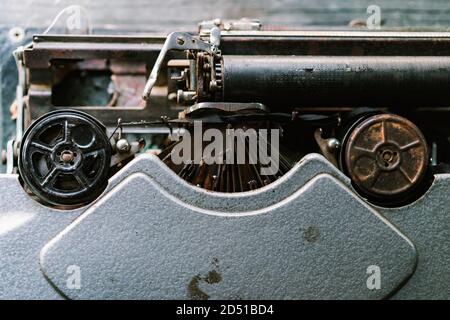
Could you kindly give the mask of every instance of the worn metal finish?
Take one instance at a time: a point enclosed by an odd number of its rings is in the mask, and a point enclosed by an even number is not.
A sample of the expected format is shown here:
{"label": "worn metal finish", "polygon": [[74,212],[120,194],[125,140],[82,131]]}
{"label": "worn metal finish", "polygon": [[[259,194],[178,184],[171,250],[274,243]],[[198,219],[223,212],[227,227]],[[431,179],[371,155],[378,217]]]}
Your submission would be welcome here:
{"label": "worn metal finish", "polygon": [[[402,32],[394,31],[372,32],[355,30],[351,31],[312,31],[302,30],[289,32],[257,31],[224,32],[221,36],[220,48],[223,55],[290,55],[341,56],[349,55],[369,58],[369,56],[399,56],[405,60],[407,56],[422,57],[426,60],[428,55],[442,57],[449,54],[450,32]],[[61,106],[53,104],[51,98],[54,72],[52,67],[56,61],[59,65],[73,63],[74,61],[100,59],[109,60],[113,66],[124,61],[133,63],[144,62],[149,71],[155,62],[166,38],[165,36],[119,36],[97,35],[35,35],[31,46],[24,51],[25,66],[31,70],[30,87],[28,93],[30,112],[30,118],[34,119]],[[167,80],[162,69],[160,80],[161,88],[157,82],[148,104],[134,100],[137,105],[122,105],[120,100],[113,106],[71,106],[77,109],[83,110],[96,117],[108,126],[113,124],[125,112],[129,121],[138,121],[142,119],[157,119],[162,113],[175,119],[178,110],[169,107],[165,85]],[[167,58],[186,58],[173,50]],[[265,89],[260,92],[271,92]],[[136,80],[140,87],[141,82]]]}
{"label": "worn metal finish", "polygon": [[24,57],[25,65],[30,68],[34,68],[45,69],[49,67],[50,60],[55,59],[71,60],[72,59],[117,59],[131,61],[138,61],[148,59],[155,60],[165,40],[165,36],[119,36],[97,35],[38,35],[33,36],[32,42],[32,46],[26,49],[24,53]]}
{"label": "worn metal finish", "polygon": [[[119,118],[125,113],[128,121],[138,121],[144,119],[158,119],[162,113],[175,119],[177,111],[168,108],[167,91],[164,87],[159,87],[154,90],[151,101],[147,104],[139,98],[145,84],[146,74],[146,68],[150,69],[157,57],[165,40],[165,36],[145,36],[71,35],[38,35],[33,37],[32,43],[24,50],[23,57],[24,66],[30,71],[29,86],[27,93],[30,120],[33,120],[53,110],[68,106],[74,109],[81,110],[95,117],[107,126],[114,126]],[[111,99],[103,105],[89,105],[58,104],[60,99],[56,99],[53,95],[54,85],[58,83],[73,70],[86,71],[97,71],[109,72],[114,91]],[[63,91],[61,97],[66,98]]]}
{"label": "worn metal finish", "polygon": [[448,285],[450,280],[450,239],[449,235],[450,215],[449,203],[450,185],[450,174],[437,174],[435,177],[432,185],[425,195],[416,201],[409,205],[393,209],[379,208],[380,212],[410,238],[413,242],[419,254],[418,263],[417,267],[413,275],[403,287],[393,297],[393,299],[450,299],[450,286]]}
{"label": "worn metal finish", "polygon": [[[258,210],[249,209],[255,201],[250,197],[240,201],[240,211],[225,207],[219,212],[205,209],[205,205],[213,202],[212,193],[198,194],[191,201],[199,205],[188,204],[176,196],[178,189],[194,189],[195,187],[179,184],[174,184],[175,180],[159,183],[142,172],[127,176],[81,216],[43,248],[40,255],[41,268],[49,280],[69,298],[171,299],[239,299],[352,298],[363,299],[388,297],[415,270],[416,252],[412,244],[376,212],[361,201],[332,176],[320,174],[275,205],[267,206],[271,201],[267,196]],[[371,265],[378,265],[384,271],[385,286],[380,290],[368,290],[366,268]],[[66,288],[66,267],[74,264],[81,268],[84,284],[79,291]],[[258,193],[279,193],[280,187],[252,192],[256,197]],[[155,176],[160,168],[150,167],[151,161],[147,161],[148,172]],[[335,205],[337,201],[344,201],[347,206],[339,208]],[[325,202],[322,197],[323,193],[330,195]],[[334,248],[334,253],[330,255],[329,248]],[[135,197],[141,200],[129,202]]]}
{"label": "worn metal finish", "polygon": [[449,32],[412,32],[398,31],[350,30],[338,31],[324,30],[275,31],[239,31],[221,32],[221,49],[224,54],[269,55],[273,54],[282,55],[313,55],[336,56],[427,56],[434,55],[445,56],[450,53],[449,40]]}
{"label": "worn metal finish", "polygon": [[[0,205],[2,209],[0,213],[0,265],[0,299],[58,299],[63,298],[43,276],[38,263],[39,253],[43,246],[71,223],[86,207],[73,210],[59,210],[44,206],[40,204],[25,193],[16,174],[1,174],[0,179]],[[184,202],[199,205],[206,209],[217,210],[256,210],[262,206],[269,206],[276,203],[287,196],[320,172],[326,172],[334,176],[344,179],[344,183],[349,183],[339,171],[329,165],[323,157],[316,155],[306,156],[298,166],[299,168],[286,175],[283,185],[276,183],[270,188],[265,188],[253,198],[251,193],[225,196],[219,193],[208,193],[215,201],[205,201],[207,192],[203,189],[191,187],[180,179],[154,156],[144,155],[137,158],[109,181],[106,193],[110,191],[125,178],[135,172],[143,172],[159,184],[173,190],[173,194],[177,196]],[[173,189],[173,181],[181,187]],[[138,203],[134,197],[127,200]],[[146,208],[141,209],[144,213]]]}
{"label": "worn metal finish", "polygon": [[144,100],[149,100],[151,92],[156,83],[159,74],[162,68],[162,64],[166,58],[169,51],[174,50],[182,51],[187,50],[196,50],[206,52],[212,54],[217,48],[212,44],[205,42],[197,37],[195,37],[188,33],[180,32],[174,32],[168,35],[162,48],[161,49],[150,74],[143,92],[142,96]]}
{"label": "worn metal finish", "polygon": [[[433,188],[412,206],[399,208],[403,216],[396,220],[400,231],[404,225],[419,242],[420,250],[416,252],[413,244],[377,212],[383,210],[386,215],[397,211],[378,208],[374,211],[355,194],[346,178],[321,157],[309,156],[278,180],[257,190],[230,195],[212,193],[192,186],[182,181],[156,158],[144,156],[134,161],[111,179],[104,194],[74,222],[58,225],[60,234],[48,243],[50,233],[45,233],[46,245],[40,241],[42,276],[35,265],[27,270],[45,297],[51,296],[50,289],[65,297],[113,297],[136,298],[150,297],[219,298],[292,298],[370,298],[419,296],[424,297],[448,297],[448,289],[436,283],[438,279],[429,276],[430,271],[441,270],[446,273],[449,263],[441,258],[437,248],[443,252],[449,241],[439,236],[446,232],[440,225],[432,225],[433,234],[426,232],[435,221],[428,215],[417,224],[410,218],[416,207],[425,210],[420,201],[433,196],[442,202],[444,187],[439,191]],[[373,55],[393,54],[400,61],[407,61],[412,56],[425,63],[448,53],[448,34],[338,33],[292,32],[243,34],[229,32],[220,40],[225,58],[249,48],[248,55],[288,53],[287,48],[295,49],[288,54],[307,54],[323,56],[325,52],[336,60],[344,52],[364,61],[371,60]],[[122,54],[129,60],[138,49],[134,42],[129,48],[125,39],[90,39],[79,37],[60,52],[57,43],[51,48],[51,37],[43,41],[42,51],[36,50],[41,39],[36,39],[36,47],[27,52],[36,64],[31,71],[29,98],[33,120],[37,114],[59,107],[51,104],[51,76],[47,63],[58,64],[97,56],[86,43],[107,42],[99,51],[104,59],[120,59]],[[133,116],[145,117],[158,115],[169,110],[164,100],[165,90],[159,90],[159,102],[132,108],[103,109],[99,106],[85,107],[107,122],[126,110],[133,110]],[[380,259],[384,282],[381,291],[366,292],[365,282],[367,275],[360,267],[374,256]],[[67,265],[81,265],[87,286],[75,292],[67,289]],[[429,85],[417,66],[409,61],[412,69],[400,67],[408,85],[411,76],[429,92],[440,92],[438,86]],[[395,172],[403,161],[390,147],[381,152],[375,163]],[[385,75],[364,78],[374,70],[364,70],[365,64],[357,65],[364,81],[374,81],[383,87]],[[221,88],[223,83],[215,84],[213,80],[222,79],[223,68],[214,64],[212,68],[220,77],[212,76],[206,84],[210,88]],[[323,266],[336,265],[338,278],[343,279],[338,289]],[[75,157],[64,149],[59,159],[66,164]],[[433,81],[446,83],[445,73],[436,70]],[[9,243],[19,228],[6,230],[5,242]],[[44,286],[36,280],[36,272],[54,286]],[[17,255],[4,257],[6,271]],[[448,225],[446,218],[433,211],[442,225]],[[112,273],[112,278],[97,274],[99,270]],[[298,239],[298,225],[302,228],[303,242]],[[154,61],[153,56],[146,61],[148,71]],[[8,274],[12,279],[22,270]],[[267,260],[267,256],[276,257],[275,261]],[[409,47],[406,55],[400,49]],[[312,250],[310,244],[321,244]],[[233,294],[237,287],[243,293]],[[416,262],[421,272],[415,273]],[[285,95],[282,99],[294,99]],[[178,44],[184,39],[176,38]]]}
{"label": "worn metal finish", "polygon": [[428,166],[428,151],[427,142],[418,128],[410,121],[400,116],[389,114],[377,114],[363,120],[353,129],[346,139],[343,153],[345,169],[352,180],[365,194],[376,199],[386,200],[409,196],[425,176]]}
{"label": "worn metal finish", "polygon": [[60,205],[79,205],[94,199],[100,194],[107,180],[111,156],[111,147],[106,132],[106,128],[89,116],[79,111],[69,110],[59,110],[48,114],[37,120],[27,129],[22,140],[18,166],[21,176],[28,188],[44,202]]}
{"label": "worn metal finish", "polygon": [[[150,204],[140,205],[140,201],[152,195],[159,195],[178,206],[216,212],[217,216],[210,217],[200,213],[186,214],[183,208],[179,221],[187,221],[191,218],[220,219],[231,212],[261,212],[266,208],[283,207],[298,195],[302,202],[301,214],[292,213],[294,219],[305,217],[304,223],[314,215],[315,227],[322,223],[332,228],[344,225],[350,220],[354,221],[352,206],[368,208],[356,199],[349,186],[349,180],[332,165],[321,156],[312,154],[305,157],[287,174],[272,184],[257,191],[235,194],[224,194],[211,192],[191,186],[180,179],[154,156],[148,155],[139,156],[109,181],[109,185],[99,200],[89,207],[71,211],[60,211],[45,207],[32,200],[23,190],[19,183],[17,175],[0,175],[0,181],[2,210],[0,217],[2,222],[0,247],[2,254],[0,258],[0,297],[5,298],[61,298],[60,294],[44,277],[37,262],[40,250],[86,209],[92,212],[85,217],[104,223],[108,221],[110,214],[121,221],[114,228],[121,227],[120,236],[134,239],[144,239],[151,236],[141,234],[127,228],[123,221],[124,215],[134,224],[145,218],[138,227],[149,226],[148,219],[156,217],[147,213]],[[444,277],[435,276],[450,274],[450,263],[449,258],[450,238],[446,236],[446,229],[450,222],[447,202],[450,187],[450,175],[437,175],[429,191],[413,204],[396,209],[376,208],[412,241],[418,250],[417,267],[412,275],[392,296],[397,299],[424,298],[450,298],[450,289]],[[324,256],[338,256],[342,247],[331,243],[325,247],[319,246],[325,239],[308,225],[303,230],[305,237],[302,246],[312,254],[316,249],[318,256],[307,262],[320,264]],[[213,262],[201,258],[198,262],[200,276],[192,275],[193,280],[191,288],[198,288],[213,298],[222,292],[225,280],[210,286],[204,280],[214,268]],[[88,286],[88,293],[98,297],[117,294],[109,290],[114,287],[124,289],[119,283],[98,274],[99,279],[108,283],[105,290],[100,286],[85,280],[81,283]],[[102,261],[100,251],[85,258],[92,267],[97,262],[98,270],[105,270],[106,276],[111,270],[102,267],[102,262],[113,262],[106,255]],[[114,201],[115,196],[124,197],[126,210],[120,211],[101,199],[107,197]],[[110,212],[95,220],[95,207],[99,202],[103,210],[108,206]],[[154,192],[137,199],[135,192],[139,192],[140,187],[151,188]],[[366,242],[364,249],[370,251],[373,244],[370,231],[364,238]],[[330,205],[330,215],[320,215],[318,208],[324,204]],[[121,247],[115,236],[110,238],[103,237],[102,241]],[[275,238],[279,238],[282,230],[291,225],[290,220],[278,228]],[[86,241],[100,232],[98,227],[85,235]],[[173,260],[162,260],[152,265],[147,271],[163,263],[169,263]],[[173,223],[171,211],[168,216],[163,218],[164,223]],[[226,276],[227,264],[222,264],[221,275]],[[331,217],[341,210],[346,213],[336,219]],[[134,242],[125,248],[138,252]],[[309,297],[318,299],[324,296],[310,292]],[[133,275],[134,263],[132,268],[124,270],[128,276]],[[286,286],[289,278],[286,273],[281,285]],[[335,269],[324,271],[324,275],[335,274]],[[362,235],[352,231],[346,241],[356,235]],[[152,284],[151,279],[140,279],[143,283]],[[72,226],[85,227],[79,220]],[[126,263],[117,257],[118,267]],[[165,290],[161,288],[153,294],[164,294]],[[186,290],[186,281],[176,280],[183,284],[182,288]],[[166,279],[168,274],[162,273],[159,279]],[[51,269],[62,277],[61,270]],[[196,261],[190,260],[188,266],[194,266]],[[16,203],[21,203],[20,213],[17,209]],[[374,217],[369,208],[367,217]],[[382,249],[391,250],[389,243]],[[202,235],[209,230],[197,230]],[[317,240],[309,243],[305,238]],[[365,270],[360,271],[366,280]],[[182,248],[187,248],[187,243],[182,243]],[[246,239],[246,233],[238,237]],[[63,263],[55,259],[55,265]],[[153,243],[164,244],[156,239]],[[113,267],[115,275],[120,272]],[[136,189],[127,189],[134,184]],[[382,287],[385,279],[382,272]],[[228,234],[228,239],[233,239],[232,235]],[[143,291],[134,293],[145,295]],[[237,298],[231,294],[226,297]],[[168,212],[165,207],[161,212]],[[210,240],[211,246],[216,242]]]}
{"label": "worn metal finish", "polygon": [[448,106],[448,99],[445,93],[450,83],[450,57],[426,56],[289,56],[223,55],[223,93],[224,101],[252,102],[256,101],[280,107],[297,106],[360,106],[364,105],[404,107],[410,109],[418,105]]}
{"label": "worn metal finish", "polygon": [[213,102],[201,102],[203,103],[198,103],[186,108],[184,111],[179,113],[179,118],[183,119],[186,118],[190,118],[194,119],[200,117],[206,113],[215,114],[219,113],[224,113],[249,112],[266,112],[269,110],[263,104],[257,103],[235,103]]}
{"label": "worn metal finish", "polygon": [[[62,211],[43,206],[34,200],[25,193],[19,182],[18,175],[0,175],[0,188],[2,195],[0,203],[3,209],[0,213],[1,226],[0,231],[0,246],[2,254],[0,258],[0,297],[4,299],[50,299],[61,298],[60,294],[46,281],[39,268],[38,259],[39,251],[48,241],[72,222],[85,208]],[[289,173],[269,188],[262,188],[257,194],[245,193],[229,195],[207,192],[202,189],[193,187],[181,180],[156,157],[149,155],[141,155],[110,180],[105,195],[128,176],[134,173],[143,172],[158,184],[185,203],[201,207],[207,210],[213,210],[217,212],[255,210],[273,205],[287,197],[305,183],[320,172],[325,172],[341,179],[348,185],[347,179],[321,156],[315,155],[310,155],[306,157]],[[128,199],[129,203],[140,203],[133,197]],[[146,208],[135,209],[146,213]],[[20,210],[16,205],[20,202]],[[128,208],[126,212],[133,213]]]}

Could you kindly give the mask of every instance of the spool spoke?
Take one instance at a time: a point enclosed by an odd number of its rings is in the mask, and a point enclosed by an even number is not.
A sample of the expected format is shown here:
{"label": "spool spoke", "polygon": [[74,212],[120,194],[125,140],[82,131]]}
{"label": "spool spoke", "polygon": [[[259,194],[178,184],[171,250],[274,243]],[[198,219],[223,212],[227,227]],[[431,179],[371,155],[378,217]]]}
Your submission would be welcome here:
{"label": "spool spoke", "polygon": [[412,142],[405,145],[400,148],[402,150],[400,151],[405,151],[416,146],[420,146],[421,144],[419,140],[416,140]]}
{"label": "spool spoke", "polygon": [[413,179],[411,179],[405,170],[401,165],[399,168],[399,170],[402,174],[408,181],[409,183],[413,183],[414,182]]}
{"label": "spool spoke", "polygon": [[67,120],[64,121],[63,129],[63,133],[64,141],[66,142],[70,142],[70,128],[69,121]]}
{"label": "spool spoke", "polygon": [[55,167],[51,169],[43,179],[41,183],[42,188],[43,187],[47,186],[50,182],[52,182],[56,179],[59,174],[59,170]]}
{"label": "spool spoke", "polygon": [[365,148],[357,146],[354,146],[355,154],[356,155],[359,157],[364,156],[368,157],[372,159],[375,159],[375,154],[374,150],[372,150]]}
{"label": "spool spoke", "polygon": [[45,145],[42,143],[33,141],[32,143],[31,141],[31,146],[37,149],[42,152],[46,153],[47,154],[51,153],[53,150],[53,148],[49,146]]}
{"label": "spool spoke", "polygon": [[85,189],[89,188],[90,184],[88,179],[84,173],[83,174],[82,170],[78,170],[76,174],[74,175],[80,186],[84,189]]}
{"label": "spool spoke", "polygon": [[388,140],[387,135],[386,121],[382,121],[381,124],[382,130],[381,139],[381,143],[383,143],[387,141]]}

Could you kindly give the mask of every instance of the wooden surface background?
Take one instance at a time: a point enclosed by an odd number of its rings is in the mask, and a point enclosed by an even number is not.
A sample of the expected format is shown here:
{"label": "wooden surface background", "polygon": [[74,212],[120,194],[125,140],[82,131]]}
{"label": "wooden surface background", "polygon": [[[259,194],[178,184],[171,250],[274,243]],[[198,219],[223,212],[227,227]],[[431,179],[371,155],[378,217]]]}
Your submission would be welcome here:
{"label": "wooden surface background", "polygon": [[117,29],[137,31],[167,31],[183,28],[194,29],[198,21],[219,17],[230,18],[250,17],[261,19],[264,24],[293,26],[345,26],[351,19],[367,17],[366,8],[372,4],[380,5],[382,12],[382,18],[386,26],[392,27],[405,26],[450,27],[450,0],[302,0],[230,0],[226,1],[214,0],[80,0],[0,0],[0,26],[16,26],[25,28],[30,27],[44,28],[49,25],[58,12],[63,8],[72,4],[81,4],[89,13],[92,27],[102,29]]}

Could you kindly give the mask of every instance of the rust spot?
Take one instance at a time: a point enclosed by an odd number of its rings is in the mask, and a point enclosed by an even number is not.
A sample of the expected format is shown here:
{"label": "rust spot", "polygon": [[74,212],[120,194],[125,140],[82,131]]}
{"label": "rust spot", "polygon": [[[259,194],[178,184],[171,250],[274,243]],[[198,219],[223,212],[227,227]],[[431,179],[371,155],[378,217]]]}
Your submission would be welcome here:
{"label": "rust spot", "polygon": [[319,239],[320,235],[320,233],[318,229],[314,227],[310,227],[304,232],[303,236],[306,241],[311,243],[315,242]]}
{"label": "rust spot", "polygon": [[202,279],[201,279],[200,275],[195,275],[191,280],[188,285],[188,297],[192,300],[207,300],[209,299],[209,295],[204,292],[198,287],[199,283]]}
{"label": "rust spot", "polygon": [[189,299],[194,300],[208,300],[210,296],[201,289],[199,287],[200,283],[209,284],[209,285],[218,283],[222,280],[222,276],[220,274],[218,270],[219,266],[218,264],[219,260],[217,258],[213,258],[212,261],[213,270],[209,271],[206,276],[202,276],[198,274],[191,279],[188,284],[187,290]]}
{"label": "rust spot", "polygon": [[215,270],[211,270],[204,279],[206,283],[211,284],[217,283],[221,281],[221,275]]}

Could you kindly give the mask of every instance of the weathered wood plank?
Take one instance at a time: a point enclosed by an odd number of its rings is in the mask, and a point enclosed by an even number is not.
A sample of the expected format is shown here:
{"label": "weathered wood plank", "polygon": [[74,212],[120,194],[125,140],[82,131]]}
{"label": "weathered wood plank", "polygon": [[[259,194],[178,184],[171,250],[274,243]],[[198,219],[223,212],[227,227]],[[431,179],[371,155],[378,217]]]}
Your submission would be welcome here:
{"label": "weathered wood plank", "polygon": [[[233,0],[226,1],[208,0],[99,0],[95,1],[82,0],[77,1],[86,8],[89,13],[94,28],[107,29],[124,29],[138,31],[166,31],[183,28],[193,29],[199,21],[216,17],[231,18],[249,17],[259,18],[266,24],[297,26],[345,26],[351,19],[367,17],[366,10],[367,6],[375,3],[382,8],[382,17],[387,26],[439,26],[450,27],[450,4],[448,0],[341,0],[330,1],[326,0]],[[33,27],[44,28],[51,23],[52,19],[62,8],[73,3],[73,1],[57,0],[1,0],[0,5],[0,25],[7,26]]]}

